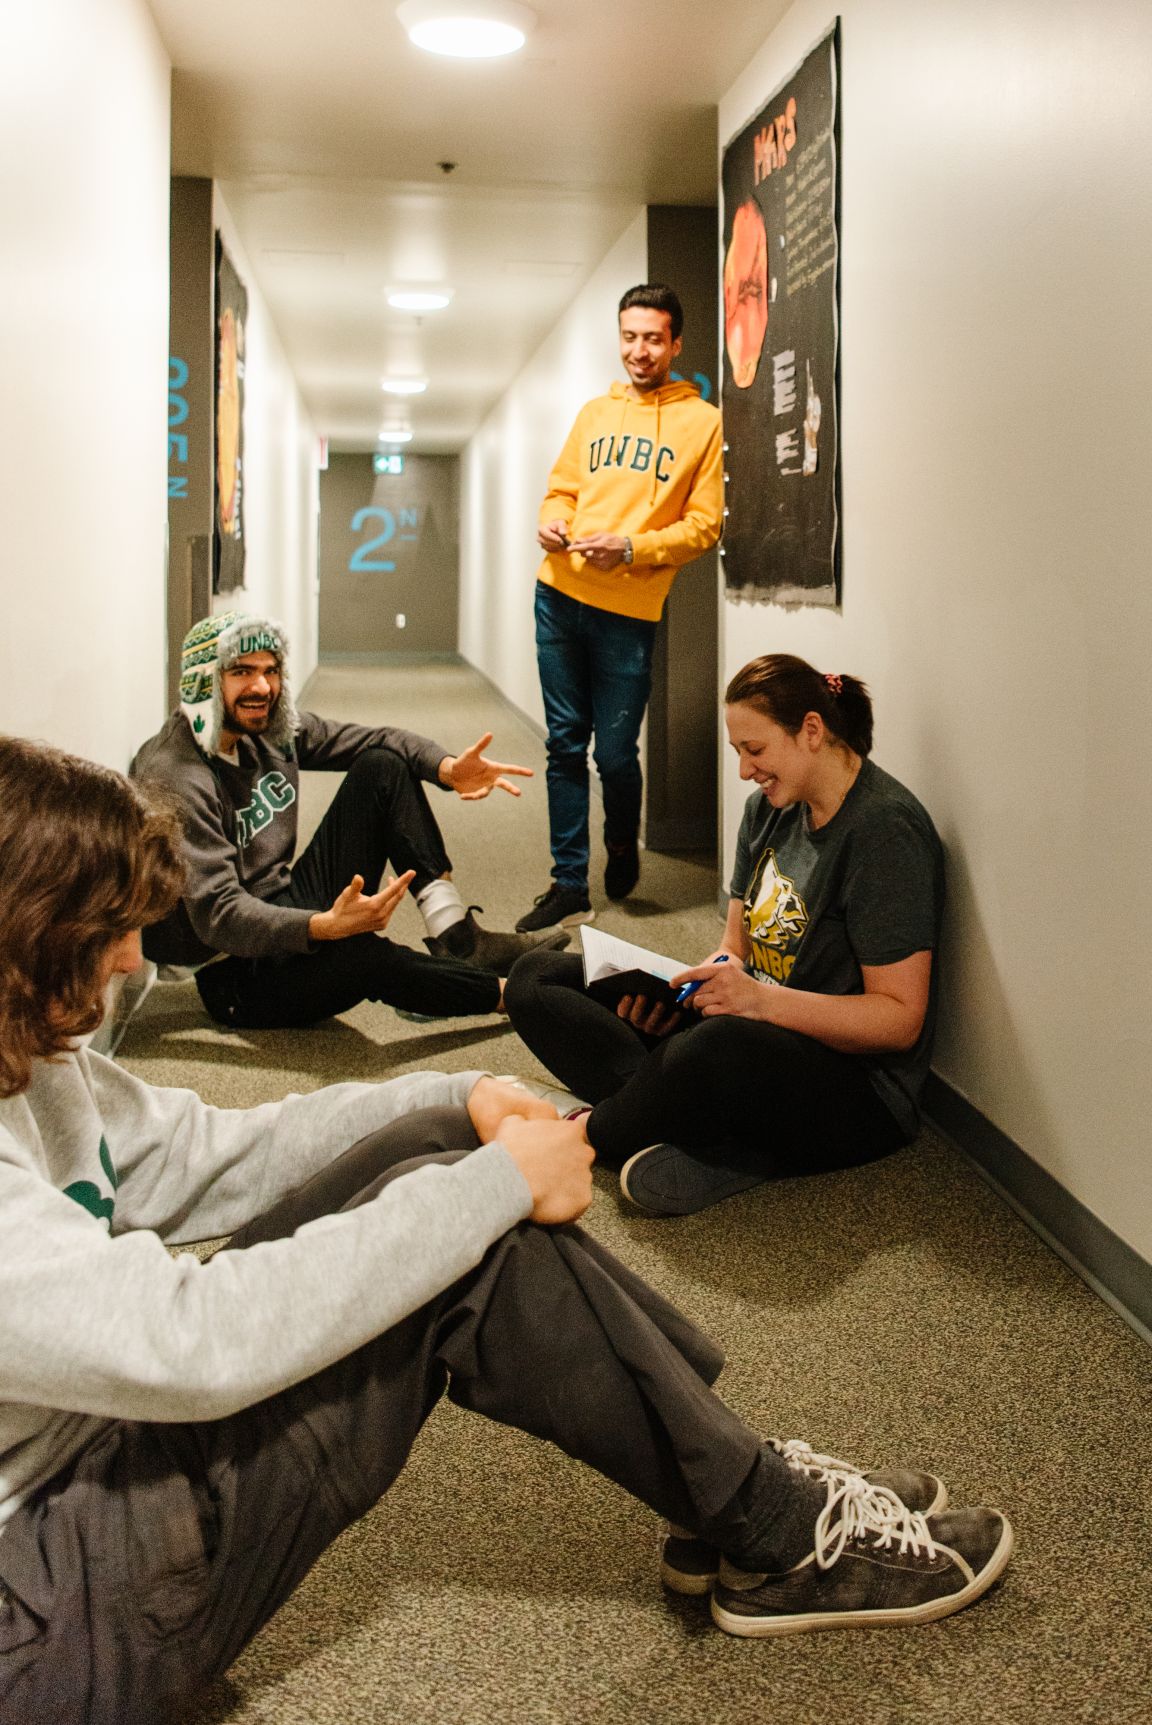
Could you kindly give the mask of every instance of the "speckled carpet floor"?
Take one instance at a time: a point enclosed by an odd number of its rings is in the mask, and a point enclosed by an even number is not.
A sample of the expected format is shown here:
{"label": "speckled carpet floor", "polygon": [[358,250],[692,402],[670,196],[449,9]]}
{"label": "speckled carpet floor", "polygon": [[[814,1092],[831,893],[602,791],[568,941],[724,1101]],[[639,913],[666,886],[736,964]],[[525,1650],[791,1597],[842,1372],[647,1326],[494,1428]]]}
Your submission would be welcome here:
{"label": "speckled carpet floor", "polygon": [[[961,1155],[927,1130],[913,1147],[874,1167],[763,1188],[695,1218],[666,1223],[627,1213],[605,1173],[585,1225],[718,1338],[730,1356],[720,1389],[750,1423],[870,1465],[915,1462],[945,1476],[956,1502],[987,1501],[1009,1512],[1019,1551],[1002,1584],[975,1607],[937,1626],[738,1642],[712,1629],[704,1605],[667,1598],[657,1584],[655,1518],[617,1489],[541,1444],[442,1404],[433,1415],[398,1486],[329,1551],[291,1601],[188,1717],[199,1725],[740,1725],[879,1725],[884,1722],[1152,1721],[1152,1355],[982,1182]],[[126,1066],[154,1083],[191,1086],[219,1106],[240,1106],[345,1079],[380,1079],[424,1066],[544,1075],[502,1019],[410,1024],[382,1006],[365,1006],[312,1032],[226,1034],[208,1023],[191,983],[158,985],[133,1020],[120,1052]],[[465,667],[425,666],[321,669],[306,703],[334,717],[399,722],[458,748],[493,727],[496,753],[539,769],[521,801],[435,802],[465,899],[482,902],[490,927],[509,927],[548,881],[542,745]],[[634,899],[600,912],[604,927],[688,961],[717,938],[713,859],[650,855]],[[325,806],[335,781],[312,775],[303,796],[306,831]],[[414,943],[423,931],[406,905],[391,932]]]}

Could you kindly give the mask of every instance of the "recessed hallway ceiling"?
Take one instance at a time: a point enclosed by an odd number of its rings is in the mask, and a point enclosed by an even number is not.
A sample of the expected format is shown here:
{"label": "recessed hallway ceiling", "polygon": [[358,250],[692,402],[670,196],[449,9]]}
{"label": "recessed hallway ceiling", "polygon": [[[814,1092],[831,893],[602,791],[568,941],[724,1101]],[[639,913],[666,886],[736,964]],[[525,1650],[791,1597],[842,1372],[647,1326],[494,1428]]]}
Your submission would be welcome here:
{"label": "recessed hallway ceiling", "polygon": [[[712,0],[706,13],[697,0],[533,0],[539,23],[525,50],[505,61],[467,62],[432,57],[410,45],[387,0],[149,0],[173,67],[173,171],[218,179],[318,429],[339,449],[372,448],[384,419],[411,418],[414,451],[458,451],[643,203],[703,203],[715,196],[715,104],[785,10],[789,0]],[[455,290],[449,310],[417,320],[386,305],[389,288],[436,283]],[[389,411],[379,381],[386,370],[427,375],[428,392]]]}

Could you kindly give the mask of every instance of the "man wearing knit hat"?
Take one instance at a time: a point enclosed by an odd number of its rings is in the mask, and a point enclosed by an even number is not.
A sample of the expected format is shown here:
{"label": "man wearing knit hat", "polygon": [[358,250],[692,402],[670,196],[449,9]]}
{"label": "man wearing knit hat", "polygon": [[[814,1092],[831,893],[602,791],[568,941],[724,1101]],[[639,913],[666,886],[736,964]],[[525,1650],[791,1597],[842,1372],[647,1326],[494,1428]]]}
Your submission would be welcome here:
{"label": "man wearing knit hat", "polygon": [[[519,796],[513,779],[531,770],[487,759],[488,734],[457,756],[428,739],[400,729],[339,724],[295,709],[288,671],[288,644],[282,626],[268,619],[231,612],[199,622],[183,641],[179,708],[135,756],[132,775],[163,786],[182,808],[188,876],[181,904],[145,935],[145,955],[158,963],[200,966],[195,980],[206,1009],[216,1021],[239,1027],[286,1027],[312,1023],[372,998],[430,1017],[488,1013],[499,1008],[502,977],[522,953],[539,945],[563,945],[568,936],[494,933],[481,927],[450,879],[451,865],[421,781],[455,791],[464,801],[482,800],[495,788]],[[346,771],[344,782],[314,837],[295,865],[299,769]],[[425,922],[427,955],[378,937],[409,886]]]}

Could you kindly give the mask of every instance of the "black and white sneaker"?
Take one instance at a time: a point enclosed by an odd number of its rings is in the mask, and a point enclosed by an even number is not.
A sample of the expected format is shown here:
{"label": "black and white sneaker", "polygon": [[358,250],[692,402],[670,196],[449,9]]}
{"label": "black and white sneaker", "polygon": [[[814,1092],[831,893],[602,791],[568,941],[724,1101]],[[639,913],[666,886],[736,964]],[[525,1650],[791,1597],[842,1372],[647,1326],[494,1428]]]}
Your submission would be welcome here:
{"label": "black and white sneaker", "polygon": [[[864,1472],[850,1463],[814,1451],[806,1441],[796,1438],[785,1440],[771,1438],[765,1441],[795,1470],[818,1482],[838,1484],[847,1478],[863,1478],[868,1485],[889,1491],[908,1509],[927,1516],[938,1514],[948,1505],[948,1488],[934,1473],[904,1468]],[[672,1591],[694,1597],[709,1593],[719,1574],[720,1554],[716,1548],[687,1530],[668,1523],[661,1547],[660,1580]]]}
{"label": "black and white sneaker", "polygon": [[827,1503],[817,1519],[813,1553],[791,1569],[777,1574],[744,1572],[722,1558],[710,1608],[714,1622],[728,1633],[745,1637],[761,1637],[835,1627],[866,1627],[931,1622],[962,1609],[985,1593],[1004,1571],[1013,1549],[1013,1529],[1001,1512],[990,1508],[950,1509],[929,1518],[911,1510],[892,1493],[859,1477],[829,1483]]}
{"label": "black and white sneaker", "polygon": [[563,887],[554,882],[546,892],[535,899],[533,908],[518,920],[515,926],[518,933],[527,933],[559,927],[570,928],[593,921],[595,915],[586,890]]}

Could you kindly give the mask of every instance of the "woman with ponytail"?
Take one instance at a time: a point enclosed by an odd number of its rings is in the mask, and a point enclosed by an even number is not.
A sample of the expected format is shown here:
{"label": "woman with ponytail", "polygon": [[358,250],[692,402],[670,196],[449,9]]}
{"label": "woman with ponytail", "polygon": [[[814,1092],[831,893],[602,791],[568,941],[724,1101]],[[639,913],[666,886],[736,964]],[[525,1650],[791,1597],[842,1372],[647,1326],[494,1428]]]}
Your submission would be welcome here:
{"label": "woman with ponytail", "polygon": [[869,1162],[911,1141],[919,1127],[918,1101],[931,1057],[937,987],[935,959],[943,900],[943,853],[931,819],[914,795],[872,762],[872,704],[864,683],[845,673],[822,673],[790,654],[755,659],[734,676],[725,694],[725,720],[743,779],[754,784],[739,834],[724,939],[707,961],[674,977],[673,987],[693,989],[679,1012],[628,998],[613,1013],[584,993],[579,959],[551,952],[529,955],[515,966],[504,995],[515,1029],[553,1073],[588,1103],[585,1131],[601,1162],[620,1168],[623,1194],[650,1214],[687,1214],[772,1178]]}

